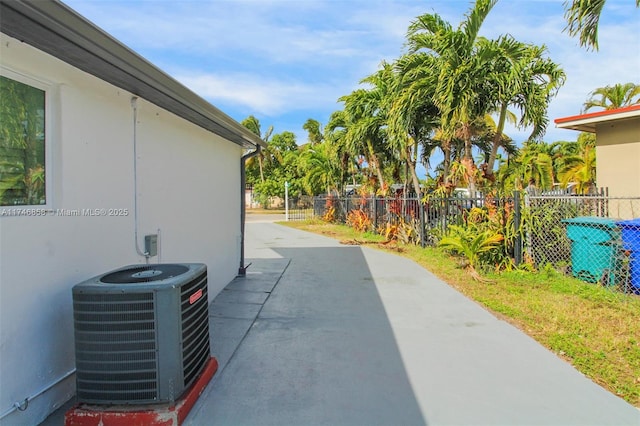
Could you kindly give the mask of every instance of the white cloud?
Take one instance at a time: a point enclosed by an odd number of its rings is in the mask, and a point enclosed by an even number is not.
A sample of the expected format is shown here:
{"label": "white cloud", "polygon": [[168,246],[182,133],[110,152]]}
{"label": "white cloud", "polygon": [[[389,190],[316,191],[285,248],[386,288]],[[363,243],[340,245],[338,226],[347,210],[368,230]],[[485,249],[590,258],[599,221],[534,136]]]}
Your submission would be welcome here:
{"label": "white cloud", "polygon": [[[337,98],[354,90],[360,80],[378,69],[382,60],[392,61],[401,55],[407,27],[414,18],[423,13],[437,13],[456,28],[471,6],[473,1],[417,0],[301,0],[131,1],[66,0],[70,5],[129,46],[163,68],[197,93],[214,103],[261,115],[291,124],[294,114],[300,114],[299,128],[309,116],[320,119],[339,107]],[[566,71],[567,81],[549,108],[550,126],[545,140],[570,139],[572,135],[554,128],[553,119],[578,113],[589,93],[597,87],[628,81],[640,82],[640,37],[637,26],[638,11],[631,0],[607,0],[600,27],[600,51],[591,53],[578,45],[578,41],[564,33],[563,0],[504,0],[497,3],[482,27],[482,35],[492,38],[508,33],[523,42],[548,45],[550,58]],[[513,132],[512,137],[522,139],[527,132]]]}
{"label": "white cloud", "polygon": [[222,102],[248,108],[250,112],[272,117],[291,111],[308,109],[322,105],[334,103],[341,94],[339,87],[323,84],[313,84],[283,79],[269,78],[243,73],[232,74],[227,73],[223,75],[211,74],[188,74],[176,75],[178,80],[193,91],[215,103]]}

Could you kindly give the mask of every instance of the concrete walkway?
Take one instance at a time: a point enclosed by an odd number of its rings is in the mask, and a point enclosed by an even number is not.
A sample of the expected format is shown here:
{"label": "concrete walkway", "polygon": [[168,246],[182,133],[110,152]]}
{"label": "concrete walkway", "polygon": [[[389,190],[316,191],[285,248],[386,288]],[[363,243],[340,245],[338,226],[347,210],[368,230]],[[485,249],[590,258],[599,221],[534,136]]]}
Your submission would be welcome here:
{"label": "concrete walkway", "polygon": [[246,230],[246,255],[252,263],[245,278],[236,278],[211,304],[212,350],[222,366],[186,420],[185,425],[439,425],[640,425],[640,411],[582,376],[571,366],[504,321],[499,320],[413,262],[403,258],[365,247],[343,246],[331,239],[287,228],[249,215]]}

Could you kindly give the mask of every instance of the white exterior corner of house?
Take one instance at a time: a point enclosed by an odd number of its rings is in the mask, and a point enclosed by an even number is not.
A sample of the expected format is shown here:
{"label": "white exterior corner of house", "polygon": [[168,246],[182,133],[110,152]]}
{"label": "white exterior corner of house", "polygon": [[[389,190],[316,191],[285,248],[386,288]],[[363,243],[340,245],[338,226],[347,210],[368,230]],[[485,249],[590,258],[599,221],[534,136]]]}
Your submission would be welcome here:
{"label": "white exterior corner of house", "polygon": [[[145,263],[147,259],[138,253],[134,236],[137,228],[139,246],[143,247],[145,234],[159,235],[159,254],[148,259],[150,263],[198,262],[207,264],[210,300],[237,275],[241,249],[241,158],[244,151],[258,143],[234,121],[180,86],[172,87],[184,95],[186,109],[173,111],[153,97],[154,87],[140,94],[106,81],[28,43],[5,33],[11,15],[3,2],[0,42],[0,70],[3,76],[34,84],[46,91],[47,126],[46,153],[47,200],[45,206],[0,206],[0,313],[0,425],[37,424],[75,394],[72,287],[82,281],[124,265]],[[49,12],[81,19],[63,4],[43,2],[41,6]],[[188,119],[191,109],[208,118],[200,124]],[[167,88],[175,83],[167,77]],[[100,31],[86,23],[90,30]]]}

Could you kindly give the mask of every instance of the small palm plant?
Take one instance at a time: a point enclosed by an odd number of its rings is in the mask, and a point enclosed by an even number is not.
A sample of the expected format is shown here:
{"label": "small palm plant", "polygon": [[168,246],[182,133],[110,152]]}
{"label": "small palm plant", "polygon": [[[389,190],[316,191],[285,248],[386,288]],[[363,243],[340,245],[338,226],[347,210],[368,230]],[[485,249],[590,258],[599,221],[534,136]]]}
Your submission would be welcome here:
{"label": "small palm plant", "polygon": [[480,266],[483,255],[488,253],[500,246],[504,238],[501,234],[488,230],[479,230],[474,227],[466,227],[451,225],[449,228],[450,234],[444,237],[440,241],[439,246],[452,251],[464,257],[467,262],[466,269],[475,280],[482,281],[482,280],[476,268]]}

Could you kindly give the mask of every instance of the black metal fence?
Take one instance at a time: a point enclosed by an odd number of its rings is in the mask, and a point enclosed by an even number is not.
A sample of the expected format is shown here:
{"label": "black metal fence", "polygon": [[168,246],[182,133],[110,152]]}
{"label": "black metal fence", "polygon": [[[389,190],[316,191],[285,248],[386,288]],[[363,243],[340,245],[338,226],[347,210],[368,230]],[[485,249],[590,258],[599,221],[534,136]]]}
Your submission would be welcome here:
{"label": "black metal fence", "polygon": [[314,218],[314,207],[315,201],[313,196],[301,196],[300,197],[290,198],[285,201],[285,210],[286,220],[291,220],[295,221],[306,220]]}
{"label": "black metal fence", "polygon": [[344,223],[360,218],[371,231],[383,233],[391,227],[401,224],[413,236],[413,241],[424,246],[437,244],[441,237],[447,234],[452,225],[468,226],[481,221],[490,221],[500,229],[501,234],[511,236],[508,253],[517,265],[524,261],[538,268],[550,267],[589,282],[597,282],[629,292],[640,293],[640,218],[640,201],[639,197],[610,197],[602,190],[596,194],[587,196],[515,193],[510,197],[488,197],[481,195],[474,197],[428,197],[423,202],[415,198],[343,197],[316,197],[301,204],[302,208],[290,207],[289,220],[317,218]]}
{"label": "black metal fence", "polygon": [[464,225],[467,221],[471,210],[475,207],[483,208],[490,205],[494,208],[500,208],[513,203],[513,197],[489,198],[479,194],[474,197],[427,197],[426,201],[420,201],[416,198],[392,197],[345,197],[325,196],[315,197],[313,204],[313,217],[325,219],[342,223],[346,223],[350,213],[354,211],[362,211],[370,219],[373,230],[378,230],[387,224],[396,224],[400,222],[416,224],[424,238],[420,241],[422,245],[434,244],[437,240],[429,237],[434,233],[440,235],[446,232],[450,225]]}

